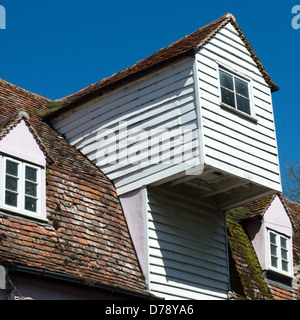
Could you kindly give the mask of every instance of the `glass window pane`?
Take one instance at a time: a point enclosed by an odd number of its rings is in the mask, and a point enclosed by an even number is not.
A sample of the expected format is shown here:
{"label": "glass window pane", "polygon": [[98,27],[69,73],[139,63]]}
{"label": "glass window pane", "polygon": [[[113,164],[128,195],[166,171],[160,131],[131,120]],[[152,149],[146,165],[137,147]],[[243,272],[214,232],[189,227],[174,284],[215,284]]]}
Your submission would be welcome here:
{"label": "glass window pane", "polygon": [[276,256],[277,256],[277,247],[271,244],[270,248],[271,250],[271,255]]}
{"label": "glass window pane", "polygon": [[284,261],[282,261],[282,270],[286,271],[287,273],[288,271],[288,262]]}
{"label": "glass window pane", "polygon": [[235,107],[235,104],[234,93],[230,91],[223,88],[221,88],[222,102],[229,105],[233,107]]}
{"label": "glass window pane", "polygon": [[233,81],[233,76],[221,70],[220,71],[220,82],[221,86],[225,87],[231,90],[234,90]]}
{"label": "glass window pane", "polygon": [[245,97],[249,98],[248,83],[237,78],[235,78],[235,84],[236,92],[244,96]]}
{"label": "glass window pane", "polygon": [[288,260],[288,251],[284,249],[281,249],[281,258],[285,260]]}
{"label": "glass window pane", "polygon": [[250,101],[246,98],[244,98],[238,95],[236,95],[237,101],[237,109],[246,113],[250,115],[251,111],[250,113]]}
{"label": "glass window pane", "polygon": [[277,258],[273,257],[271,257],[271,265],[276,268],[277,268]]}
{"label": "glass window pane", "polygon": [[7,190],[8,189],[12,191],[16,191],[17,193],[18,189],[18,179],[8,176],[6,176],[6,182],[5,186]]}
{"label": "glass window pane", "polygon": [[25,175],[25,179],[28,180],[35,182],[37,181],[37,169],[36,169],[26,166]]}
{"label": "glass window pane", "polygon": [[12,161],[7,160],[6,163],[6,173],[17,177],[18,175],[18,163],[10,162]]}
{"label": "glass window pane", "polygon": [[274,244],[276,244],[276,234],[272,233],[270,233],[270,242]]}
{"label": "glass window pane", "polygon": [[281,246],[282,248],[287,249],[287,239],[282,237],[280,238]]}
{"label": "glass window pane", "polygon": [[36,210],[36,206],[37,200],[27,197],[25,197],[25,209],[32,212],[36,212],[37,208]]}
{"label": "glass window pane", "polygon": [[37,196],[37,185],[33,183],[27,182],[26,180],[25,185],[25,194],[28,195],[35,197]]}
{"label": "glass window pane", "polygon": [[5,204],[8,205],[12,206],[17,207],[17,194],[9,192],[10,191],[6,191],[5,194]]}

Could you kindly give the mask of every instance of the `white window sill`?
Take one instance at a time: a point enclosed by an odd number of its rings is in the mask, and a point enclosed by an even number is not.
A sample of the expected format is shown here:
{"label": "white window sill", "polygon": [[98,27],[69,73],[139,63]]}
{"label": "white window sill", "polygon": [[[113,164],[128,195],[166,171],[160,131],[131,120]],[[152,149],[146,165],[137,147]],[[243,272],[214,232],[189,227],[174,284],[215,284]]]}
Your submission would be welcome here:
{"label": "white window sill", "polygon": [[17,217],[15,218],[21,217],[45,223],[49,223],[49,220],[46,218],[40,216],[36,214],[26,213],[28,212],[23,212],[18,210],[14,210],[13,208],[8,207],[4,206],[6,207],[0,207],[0,210],[5,213],[7,213],[12,216]]}
{"label": "white window sill", "polygon": [[285,277],[293,279],[292,278],[294,277],[291,273],[283,271],[280,270],[272,267],[269,267],[267,270],[267,271],[275,273],[281,276],[285,276]]}
{"label": "white window sill", "polygon": [[237,109],[222,102],[220,105],[223,108],[229,111],[242,117],[255,123],[259,122],[257,121],[259,120],[251,115],[248,115],[248,114]]}

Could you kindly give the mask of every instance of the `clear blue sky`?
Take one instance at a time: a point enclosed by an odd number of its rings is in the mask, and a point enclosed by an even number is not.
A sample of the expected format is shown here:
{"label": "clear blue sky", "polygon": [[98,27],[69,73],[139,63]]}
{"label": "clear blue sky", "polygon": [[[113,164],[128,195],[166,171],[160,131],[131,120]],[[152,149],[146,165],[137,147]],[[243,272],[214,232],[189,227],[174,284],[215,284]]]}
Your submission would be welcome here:
{"label": "clear blue sky", "polygon": [[281,90],[273,95],[277,135],[281,168],[283,162],[300,160],[299,131],[300,103],[300,31],[292,28],[291,21],[294,16],[291,12],[293,6],[298,5],[296,1],[208,1],[195,0],[113,1],[105,1],[87,0],[83,1],[59,0],[42,0],[0,0],[0,4],[6,8],[7,30],[0,30],[0,78],[33,92],[51,99],[62,98],[127,67],[147,56],[229,12],[234,14],[240,26],[272,78]]}

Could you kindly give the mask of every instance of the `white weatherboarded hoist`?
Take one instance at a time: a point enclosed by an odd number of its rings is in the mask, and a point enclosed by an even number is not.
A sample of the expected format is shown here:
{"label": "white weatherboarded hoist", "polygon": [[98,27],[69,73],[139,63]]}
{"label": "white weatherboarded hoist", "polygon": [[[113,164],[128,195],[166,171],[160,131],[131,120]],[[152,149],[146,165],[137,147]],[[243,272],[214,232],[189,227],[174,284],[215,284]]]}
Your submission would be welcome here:
{"label": "white weatherboarded hoist", "polygon": [[281,190],[281,181],[271,93],[279,90],[266,71],[232,15],[226,15],[126,69],[63,100],[63,106],[51,112],[47,117],[54,127],[94,163],[114,182],[123,207],[140,263],[152,294],[168,299],[226,299],[229,288],[229,275],[226,230],[225,211],[231,208]]}

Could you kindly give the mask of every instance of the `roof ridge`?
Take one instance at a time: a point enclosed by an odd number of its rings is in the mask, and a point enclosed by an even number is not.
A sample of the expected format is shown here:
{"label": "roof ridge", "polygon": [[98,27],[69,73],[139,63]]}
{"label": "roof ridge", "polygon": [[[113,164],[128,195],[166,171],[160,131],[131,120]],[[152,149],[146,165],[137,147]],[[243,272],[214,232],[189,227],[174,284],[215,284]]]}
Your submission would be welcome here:
{"label": "roof ridge", "polygon": [[266,204],[266,207],[265,207],[263,215],[265,215],[266,212],[270,207],[275,198],[276,198],[277,194],[273,194],[270,198],[270,201],[267,206]]}

